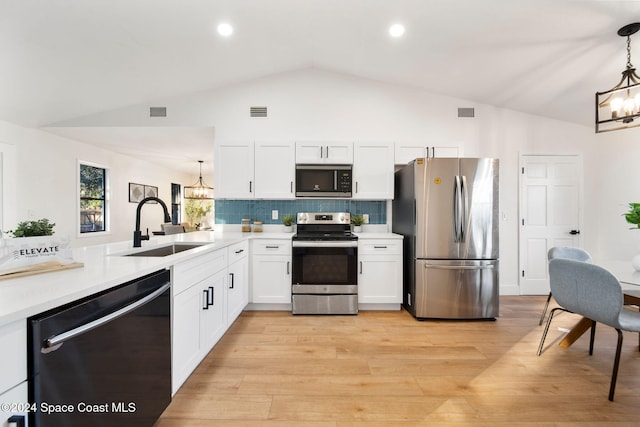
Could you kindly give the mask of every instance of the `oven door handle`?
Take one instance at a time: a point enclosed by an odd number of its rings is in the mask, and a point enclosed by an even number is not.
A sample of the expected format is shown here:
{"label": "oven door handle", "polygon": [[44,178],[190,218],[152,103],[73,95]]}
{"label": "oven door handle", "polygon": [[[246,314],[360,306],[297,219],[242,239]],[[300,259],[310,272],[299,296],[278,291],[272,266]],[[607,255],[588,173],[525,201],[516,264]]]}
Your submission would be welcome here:
{"label": "oven door handle", "polygon": [[298,247],[302,248],[306,247],[315,248],[323,248],[346,247],[357,247],[357,241],[292,241],[292,247]]}
{"label": "oven door handle", "polygon": [[167,283],[155,291],[131,304],[100,318],[45,340],[42,351],[46,352],[53,351],[60,347],[66,340],[76,337],[105,324],[115,319],[135,310],[156,298],[170,288],[170,283]]}

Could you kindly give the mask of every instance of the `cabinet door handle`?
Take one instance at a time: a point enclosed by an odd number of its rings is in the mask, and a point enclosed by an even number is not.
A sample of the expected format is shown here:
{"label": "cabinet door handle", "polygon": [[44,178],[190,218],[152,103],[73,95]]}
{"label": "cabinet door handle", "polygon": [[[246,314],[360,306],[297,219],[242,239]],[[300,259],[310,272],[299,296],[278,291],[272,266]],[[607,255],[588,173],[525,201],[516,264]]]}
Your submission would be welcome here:
{"label": "cabinet door handle", "polygon": [[237,254],[241,253],[245,250],[244,249],[240,249],[240,250],[234,252]]}
{"label": "cabinet door handle", "polygon": [[229,288],[230,289],[234,289],[234,273],[229,273],[229,274],[231,277],[231,284]]}
{"label": "cabinet door handle", "polygon": [[203,289],[204,299],[203,306],[203,310],[208,310],[209,304],[209,298],[208,296],[209,292],[207,289]]}
{"label": "cabinet door handle", "polygon": [[279,245],[266,245],[265,248],[270,249],[278,249],[279,247]]}
{"label": "cabinet door handle", "polygon": [[360,269],[359,274],[362,274],[363,268],[363,262],[361,261],[359,263],[360,265]]}
{"label": "cabinet door handle", "polygon": [[329,156],[329,148],[327,145],[326,150],[326,157],[328,160]]}
{"label": "cabinet door handle", "polygon": [[25,427],[26,423],[25,418],[25,416],[21,415],[14,415],[10,417],[9,417],[7,421],[8,424],[15,424],[15,427]]}
{"label": "cabinet door handle", "polygon": [[387,247],[386,245],[382,245],[378,246],[374,245],[374,249],[386,249]]}
{"label": "cabinet door handle", "polygon": [[290,184],[290,192],[293,193],[293,181],[291,181]]}
{"label": "cabinet door handle", "polygon": [[249,184],[249,191],[251,194],[252,190],[252,181],[250,181]]}
{"label": "cabinet door handle", "polygon": [[322,160],[323,157],[323,148],[321,145],[320,150],[320,156]]}
{"label": "cabinet door handle", "polygon": [[215,293],[214,292],[214,288],[215,287],[211,286],[208,288],[210,292],[209,294],[210,296],[210,303],[208,300],[208,305],[214,305],[215,301],[214,300]]}
{"label": "cabinet door handle", "polygon": [[287,261],[287,267],[286,274],[289,275],[290,275],[290,261]]}

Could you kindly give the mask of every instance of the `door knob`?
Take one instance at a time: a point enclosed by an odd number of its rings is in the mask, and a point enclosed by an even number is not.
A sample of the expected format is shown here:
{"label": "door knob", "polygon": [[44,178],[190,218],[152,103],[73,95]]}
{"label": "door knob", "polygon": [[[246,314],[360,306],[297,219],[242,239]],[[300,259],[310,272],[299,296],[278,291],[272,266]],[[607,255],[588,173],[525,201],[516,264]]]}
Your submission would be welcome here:
{"label": "door knob", "polygon": [[578,235],[580,234],[580,230],[571,230],[570,233],[572,235]]}

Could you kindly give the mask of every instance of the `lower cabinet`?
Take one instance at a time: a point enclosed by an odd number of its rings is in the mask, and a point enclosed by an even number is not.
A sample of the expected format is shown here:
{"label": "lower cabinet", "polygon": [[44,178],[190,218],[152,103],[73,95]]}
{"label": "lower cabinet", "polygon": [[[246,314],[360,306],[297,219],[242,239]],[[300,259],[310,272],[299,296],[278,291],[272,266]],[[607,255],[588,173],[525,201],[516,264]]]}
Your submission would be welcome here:
{"label": "lower cabinet", "polygon": [[226,306],[227,264],[227,249],[223,248],[188,260],[177,264],[173,266],[172,351],[172,392],[174,395],[188,377],[227,329]]}
{"label": "lower cabinet", "polygon": [[33,410],[33,407],[30,408],[26,407],[28,404],[28,385],[26,381],[24,382],[0,395],[0,401],[3,405],[0,409],[0,427],[19,426],[19,425],[28,426],[28,413],[30,409]]}
{"label": "lower cabinet", "polygon": [[359,249],[358,258],[358,304],[398,304],[402,304],[402,239],[360,239],[358,245]]}
{"label": "lower cabinet", "polygon": [[291,304],[291,240],[290,239],[266,240],[257,239],[252,241],[251,286],[250,302],[257,304],[280,304],[272,307],[278,309],[282,308],[282,304]]}

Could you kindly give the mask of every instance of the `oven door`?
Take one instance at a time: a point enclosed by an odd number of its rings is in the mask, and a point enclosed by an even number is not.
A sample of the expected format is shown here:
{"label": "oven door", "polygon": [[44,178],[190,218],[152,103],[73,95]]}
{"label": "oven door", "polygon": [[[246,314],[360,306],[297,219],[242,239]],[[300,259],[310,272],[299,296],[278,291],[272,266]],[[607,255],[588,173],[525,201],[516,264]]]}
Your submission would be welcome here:
{"label": "oven door", "polygon": [[293,241],[292,271],[292,306],[293,314],[356,314],[358,309],[357,304],[357,242],[353,241],[341,242],[334,241],[328,242],[309,242]]}

